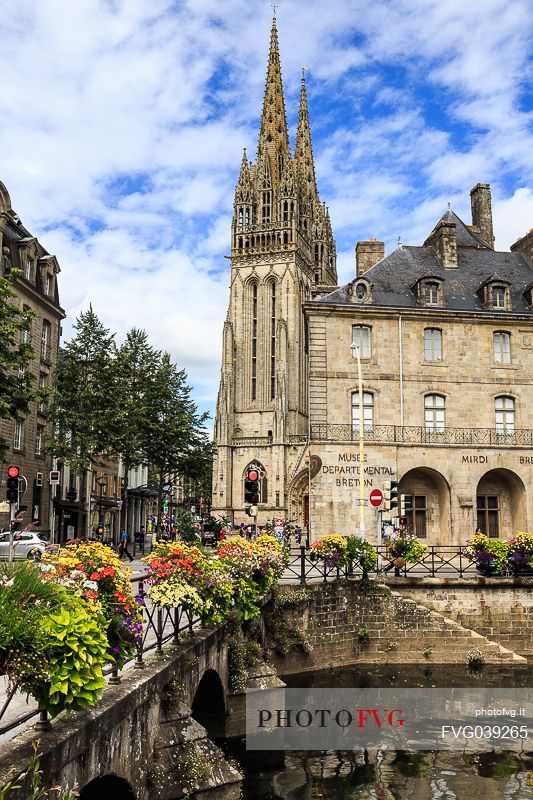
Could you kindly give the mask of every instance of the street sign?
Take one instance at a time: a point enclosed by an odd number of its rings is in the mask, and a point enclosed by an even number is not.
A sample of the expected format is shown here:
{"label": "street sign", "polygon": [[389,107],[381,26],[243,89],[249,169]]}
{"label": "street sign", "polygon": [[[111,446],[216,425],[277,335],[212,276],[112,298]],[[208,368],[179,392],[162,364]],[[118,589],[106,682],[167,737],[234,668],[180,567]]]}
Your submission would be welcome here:
{"label": "street sign", "polygon": [[49,480],[50,484],[54,485],[58,485],[60,481],[60,471],[58,470],[51,470],[49,474]]}
{"label": "street sign", "polygon": [[275,520],[275,526],[278,527],[283,527],[283,520],[279,518]]}
{"label": "street sign", "polygon": [[378,508],[383,502],[383,492],[379,489],[373,489],[370,494],[369,499],[372,506]]}
{"label": "street sign", "polygon": [[162,487],[162,492],[165,493],[171,493],[172,491],[172,484],[170,483],[165,483]]}
{"label": "street sign", "polygon": [[250,515],[254,517],[256,517],[258,514],[258,508],[256,505],[252,505],[250,508]]}

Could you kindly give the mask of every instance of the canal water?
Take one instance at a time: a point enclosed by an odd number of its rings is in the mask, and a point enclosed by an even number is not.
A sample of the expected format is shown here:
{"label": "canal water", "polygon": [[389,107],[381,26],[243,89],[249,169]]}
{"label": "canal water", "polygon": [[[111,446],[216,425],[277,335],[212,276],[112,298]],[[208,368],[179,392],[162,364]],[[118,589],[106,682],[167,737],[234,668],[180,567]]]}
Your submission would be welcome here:
{"label": "canal water", "polygon": [[[273,763],[272,754],[246,752],[244,738],[220,743],[228,756],[235,758],[245,773],[241,800],[533,800],[533,742],[527,752],[519,755],[508,751],[488,752],[467,755],[459,752],[354,751],[290,752],[285,754],[284,763]],[[428,665],[419,667],[355,667],[287,676],[282,678],[289,687],[334,687],[339,688],[406,687],[532,687],[533,666],[522,668],[488,667],[481,671],[469,671],[464,667],[441,667]]]}

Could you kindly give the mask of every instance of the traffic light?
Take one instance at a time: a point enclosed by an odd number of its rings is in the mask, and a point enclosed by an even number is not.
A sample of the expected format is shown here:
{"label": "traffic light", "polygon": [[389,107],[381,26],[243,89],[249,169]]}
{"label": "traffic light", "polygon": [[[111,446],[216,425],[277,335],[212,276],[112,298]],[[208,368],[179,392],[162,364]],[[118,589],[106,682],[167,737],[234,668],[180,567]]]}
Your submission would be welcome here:
{"label": "traffic light", "polygon": [[259,500],[259,473],[257,469],[249,469],[244,485],[244,499],[247,504],[255,505]]}
{"label": "traffic light", "polygon": [[398,481],[386,481],[384,484],[384,510],[391,510],[398,506]]}
{"label": "traffic light", "polygon": [[9,502],[15,502],[18,500],[19,492],[19,468],[16,466],[10,466],[8,469],[8,475],[6,485],[7,485],[6,498]]}
{"label": "traffic light", "polygon": [[409,515],[413,510],[413,496],[406,494],[401,494],[400,497],[399,514],[403,517]]}

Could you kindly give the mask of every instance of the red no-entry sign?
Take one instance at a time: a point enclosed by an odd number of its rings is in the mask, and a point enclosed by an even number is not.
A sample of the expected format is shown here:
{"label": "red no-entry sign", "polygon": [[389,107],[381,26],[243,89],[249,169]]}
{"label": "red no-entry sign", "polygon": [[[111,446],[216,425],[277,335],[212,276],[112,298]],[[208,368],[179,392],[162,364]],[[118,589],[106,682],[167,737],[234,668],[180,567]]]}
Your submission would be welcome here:
{"label": "red no-entry sign", "polygon": [[383,492],[379,489],[373,489],[370,494],[369,498],[371,506],[378,507],[382,504],[383,500]]}

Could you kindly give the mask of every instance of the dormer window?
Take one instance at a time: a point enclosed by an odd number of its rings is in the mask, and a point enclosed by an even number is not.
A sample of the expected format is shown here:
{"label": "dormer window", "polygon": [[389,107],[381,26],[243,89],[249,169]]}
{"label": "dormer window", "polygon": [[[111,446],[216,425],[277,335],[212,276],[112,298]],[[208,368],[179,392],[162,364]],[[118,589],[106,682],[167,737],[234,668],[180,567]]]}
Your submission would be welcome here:
{"label": "dormer window", "polygon": [[31,281],[32,275],[32,263],[30,259],[31,258],[27,258],[24,264],[24,277],[27,281]]}
{"label": "dormer window", "polygon": [[432,278],[428,278],[419,280],[416,293],[418,298],[418,302],[420,305],[431,306],[444,306],[442,281]]}
{"label": "dormer window", "polygon": [[353,283],[349,284],[347,292],[349,298],[352,302],[369,304],[373,302],[372,289],[372,285],[368,280],[364,279],[357,280]]}
{"label": "dormer window", "polygon": [[509,285],[503,282],[497,282],[489,281],[484,286],[484,300],[485,308],[497,310],[510,310],[511,306],[510,298]]}
{"label": "dormer window", "polygon": [[439,284],[435,282],[427,282],[424,286],[424,301],[426,305],[437,305],[439,297]]}
{"label": "dormer window", "polygon": [[506,308],[506,291],[505,287],[499,286],[493,286],[491,289],[491,298],[493,307],[498,308]]}

